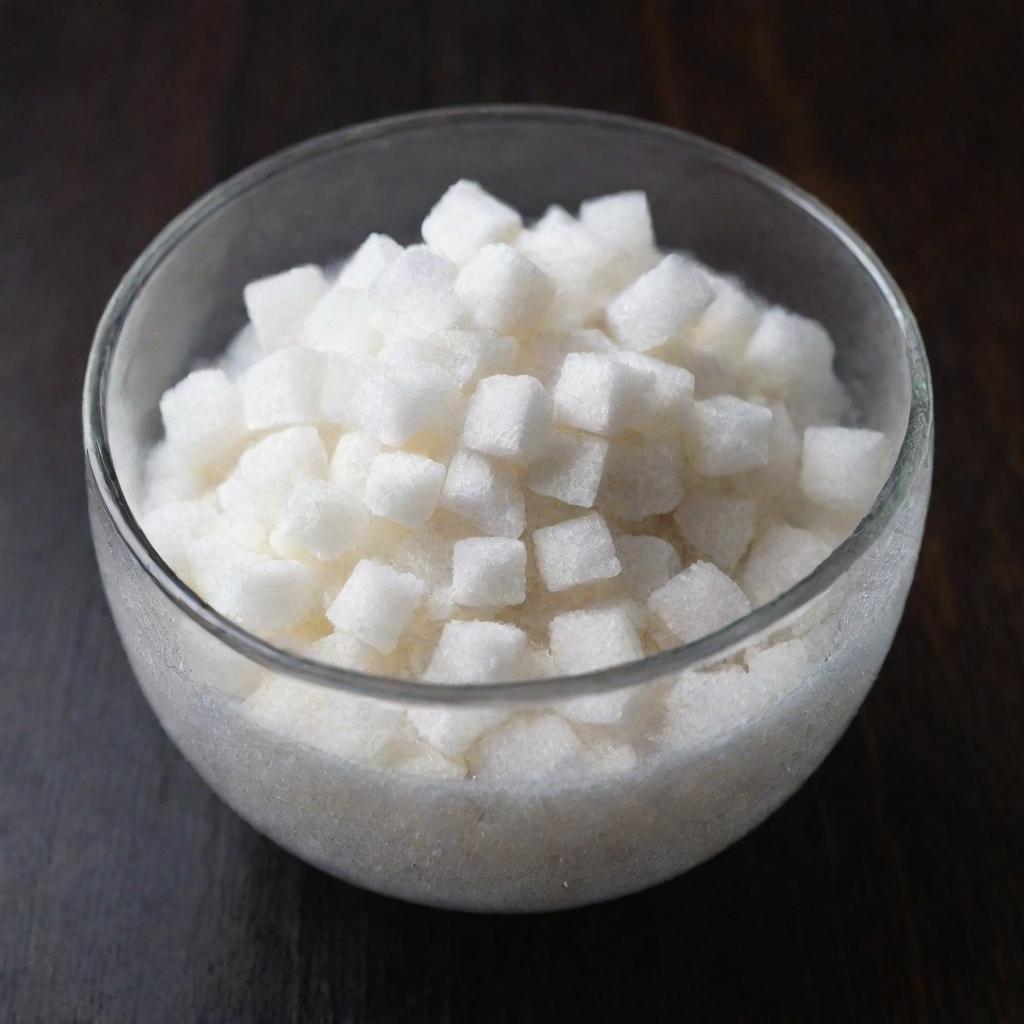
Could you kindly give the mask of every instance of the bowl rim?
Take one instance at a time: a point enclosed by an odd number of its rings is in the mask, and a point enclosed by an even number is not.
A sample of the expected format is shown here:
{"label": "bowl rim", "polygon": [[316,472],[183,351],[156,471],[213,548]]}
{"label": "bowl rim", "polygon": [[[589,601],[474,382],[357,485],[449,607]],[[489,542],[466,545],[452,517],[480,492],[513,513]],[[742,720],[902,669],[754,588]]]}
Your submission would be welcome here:
{"label": "bowl rim", "polygon": [[[548,701],[631,688],[727,656],[756,635],[769,632],[812,602],[848,571],[873,544],[902,505],[930,450],[933,427],[933,405],[930,372],[920,332],[904,295],[872,249],[841,218],[813,196],[775,172],[733,150],[686,131],[627,116],[573,108],[539,105],[484,104],[439,108],[376,119],[319,135],[276,152],[213,187],[167,224],[136,259],[115,290],[98,323],[87,364],[83,395],[83,434],[87,466],[110,520],[141,569],[179,609],[209,634],[262,667],[344,692],[409,704],[489,704]],[[436,683],[365,674],[315,660],[276,646],[241,628],[204,601],[175,574],[154,549],[131,510],[120,485],[108,442],[106,406],[108,370],[127,316],[137,296],[163,260],[181,240],[229,202],[296,165],[328,152],[376,139],[448,124],[496,120],[533,122],[557,127],[584,125],[597,130],[667,138],[684,144],[710,161],[757,182],[813,218],[840,240],[866,271],[888,305],[901,330],[909,372],[910,398],[906,429],[892,470],[870,509],[850,535],[813,572],[784,593],[711,634],[639,660],[587,673],[496,683]]]}

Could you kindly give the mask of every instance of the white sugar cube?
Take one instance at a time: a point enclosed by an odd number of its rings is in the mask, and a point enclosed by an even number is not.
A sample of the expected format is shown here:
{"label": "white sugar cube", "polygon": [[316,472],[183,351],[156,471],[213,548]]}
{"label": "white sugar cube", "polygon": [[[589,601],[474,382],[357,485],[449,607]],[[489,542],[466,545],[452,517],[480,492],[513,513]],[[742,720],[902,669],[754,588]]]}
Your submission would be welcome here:
{"label": "white sugar cube", "polygon": [[246,426],[253,431],[275,427],[317,422],[320,417],[321,396],[326,363],[322,353],[298,345],[271,352],[248,369],[239,380]]}
{"label": "white sugar cube", "polygon": [[184,459],[202,465],[215,462],[231,454],[240,445],[246,434],[241,397],[237,387],[221,369],[205,369],[193,372],[163,394],[159,403],[168,445]]}
{"label": "white sugar cube", "polygon": [[455,381],[436,366],[410,360],[400,364],[380,364],[367,371],[358,385],[351,400],[352,415],[360,427],[389,446],[402,446],[413,437],[428,429],[439,428],[445,424],[459,398],[459,388]]}
{"label": "white sugar cube", "polygon": [[378,454],[371,464],[365,487],[365,503],[374,514],[412,528],[423,526],[430,518],[435,510],[445,476],[445,465],[423,456],[402,451]]}
{"label": "white sugar cube", "polygon": [[637,521],[653,515],[671,511],[680,501],[683,491],[683,460],[677,442],[641,443],[618,441],[611,444],[605,464],[605,469],[596,504],[603,511],[629,521]]}
{"label": "white sugar cube", "polygon": [[830,546],[810,531],[783,525],[775,525],[768,529],[754,544],[747,558],[741,577],[743,588],[755,604],[764,604],[789,589],[812,572],[831,552]]}
{"label": "white sugar cube", "polygon": [[402,252],[402,247],[388,235],[379,233],[372,233],[364,241],[343,266],[336,283],[336,287],[361,291],[365,291],[373,282]]}
{"label": "white sugar cube", "polygon": [[625,347],[639,351],[645,351],[663,346],[681,336],[686,329],[696,322],[714,298],[714,291],[704,272],[691,261],[677,254],[670,254],[639,278],[609,304],[606,316],[612,335]]}
{"label": "white sugar cube", "polygon": [[367,356],[348,356],[328,352],[321,398],[321,418],[328,423],[340,425],[350,430],[360,429],[356,399],[363,384],[375,373],[379,372],[378,362]]}
{"label": "white sugar cube", "polygon": [[377,307],[364,293],[335,285],[317,304],[306,318],[303,329],[304,344],[319,351],[334,353],[352,358],[371,357],[377,354],[383,343],[382,325]]}
{"label": "white sugar cube", "polygon": [[615,552],[614,542],[603,518],[597,514],[592,514],[533,531],[532,537],[538,570],[544,584],[549,591],[556,592],[599,580],[613,578],[621,572],[621,566]]}
{"label": "white sugar cube", "polygon": [[759,323],[761,311],[757,303],[742,287],[738,282],[726,276],[714,274],[707,274],[715,291],[715,297],[693,329],[689,342],[692,347],[719,355],[729,362],[739,359]]}
{"label": "white sugar cube", "polygon": [[453,262],[424,245],[413,245],[403,250],[374,280],[368,292],[370,299],[384,309],[409,333],[422,336],[456,326],[462,315],[462,306],[454,290],[457,268]]}
{"label": "white sugar cube", "polygon": [[407,713],[408,719],[424,742],[442,756],[454,762],[461,762],[467,752],[480,737],[500,726],[509,716],[508,712],[498,708],[467,706],[443,706],[425,705],[411,708]]}
{"label": "white sugar cube", "polygon": [[643,535],[635,536],[623,534],[614,538],[615,547],[622,569],[622,577],[633,597],[644,602],[654,590],[658,589],[681,570],[682,564],[678,553],[671,543],[659,537]]}
{"label": "white sugar cube", "polygon": [[534,493],[552,497],[571,505],[588,508],[593,506],[602,478],[608,445],[604,439],[583,434],[577,435],[556,432],[553,436],[547,452],[529,465],[526,480],[526,487]]}
{"label": "white sugar cube", "polygon": [[825,426],[807,428],[804,433],[800,473],[800,487],[804,494],[817,504],[840,511],[865,512],[875,499],[889,467],[889,448],[885,435],[873,430]]}
{"label": "white sugar cube", "polygon": [[755,535],[758,506],[754,499],[703,491],[694,491],[686,495],[675,511],[674,518],[680,536],[700,558],[712,562],[725,573],[733,573]]}
{"label": "white sugar cube", "polygon": [[644,376],[646,385],[641,392],[634,428],[645,434],[655,436],[677,436],[689,429],[692,421],[695,386],[695,377],[690,370],[644,354],[626,351],[618,354],[617,359]]}
{"label": "white sugar cube", "polygon": [[347,494],[362,501],[365,493],[365,486],[372,462],[383,449],[381,442],[371,435],[363,431],[350,431],[340,437],[332,455],[328,469],[328,478],[330,482]]}
{"label": "white sugar cube", "polygon": [[433,747],[424,742],[411,743],[407,741],[404,745],[400,757],[392,764],[396,771],[419,778],[439,780],[450,779],[464,779],[466,770],[455,761],[447,757]]}
{"label": "white sugar cube", "polygon": [[486,331],[450,330],[436,333],[425,338],[396,337],[389,341],[379,353],[383,361],[398,363],[413,360],[436,366],[448,374],[465,390],[481,378],[506,372],[514,368],[519,347],[515,337],[502,336]]}
{"label": "white sugar cube", "polygon": [[630,255],[648,258],[654,254],[655,236],[646,194],[641,191],[627,191],[585,200],[580,207],[579,217],[582,224],[595,234]]}
{"label": "white sugar cube", "polygon": [[706,476],[721,476],[741,473],[765,465],[769,458],[772,435],[772,410],[727,394],[694,403],[695,430],[691,440],[691,455],[696,472]]}
{"label": "white sugar cube", "polygon": [[249,555],[236,561],[217,562],[207,557],[201,542],[188,552],[194,568],[201,559],[206,566],[198,577],[202,595],[217,610],[251,632],[262,635],[291,628],[302,622],[313,612],[317,599],[317,576],[312,568],[296,561],[265,558]]}
{"label": "white sugar cube", "polygon": [[386,674],[386,659],[378,651],[351,634],[341,631],[336,631],[325,636],[316,641],[307,648],[305,653],[313,659],[330,665],[364,673],[378,675]]}
{"label": "white sugar cube", "polygon": [[245,286],[243,294],[246,309],[262,348],[267,351],[301,342],[304,321],[320,299],[327,293],[329,285],[320,268],[312,265],[304,265],[251,282]]}
{"label": "white sugar cube", "polygon": [[732,579],[708,562],[695,562],[652,593],[648,600],[649,610],[679,642],[685,643],[714,632],[750,611],[750,604],[743,592]]}
{"label": "white sugar cube", "polygon": [[778,699],[801,683],[808,668],[809,652],[806,644],[799,639],[791,639],[752,653],[748,653],[745,657],[748,669],[748,686],[759,689],[772,699]]}
{"label": "white sugar cube", "polygon": [[525,544],[520,540],[498,537],[475,537],[456,541],[453,551],[452,598],[460,605],[472,607],[502,607],[521,604],[526,600],[526,568],[527,554]]}
{"label": "white sugar cube", "polygon": [[200,498],[209,487],[203,467],[184,457],[165,440],[157,443],[150,451],[144,467],[143,482],[143,499],[145,508],[152,509],[167,503]]}
{"label": "white sugar cube", "polygon": [[815,321],[779,308],[774,308],[765,313],[742,355],[742,365],[746,380],[763,395],[785,398],[802,390],[818,388],[831,378],[834,346],[826,330]]}
{"label": "white sugar cube", "polygon": [[310,746],[345,760],[368,764],[382,764],[390,759],[390,748],[398,743],[404,719],[401,707],[383,701],[355,696],[330,688],[280,675],[271,675],[246,700],[245,711],[252,721],[275,734],[292,742]]}
{"label": "white sugar cube", "polygon": [[556,282],[556,294],[549,308],[547,319],[552,322],[580,324],[590,321],[598,315],[608,296],[629,279],[628,262],[620,250],[592,232],[563,210],[558,209],[550,211],[530,229],[522,232],[516,239],[516,246]]}
{"label": "white sugar cube", "polygon": [[440,505],[467,520],[485,534],[513,538],[520,537],[525,527],[525,502],[519,482],[514,473],[475,452],[459,450],[450,462],[440,498]]}
{"label": "white sugar cube", "polygon": [[644,393],[653,383],[647,373],[609,356],[592,352],[574,352],[566,355],[553,391],[554,415],[558,423],[607,437],[614,437],[629,429],[641,413]]}
{"label": "white sugar cube", "polygon": [[486,246],[461,270],[455,284],[455,291],[477,325],[497,332],[517,335],[528,333],[539,323],[555,293],[555,286],[551,278],[520,252],[508,245],[499,243]]}
{"label": "white sugar cube", "polygon": [[476,621],[451,621],[445,625],[424,678],[432,681],[453,683],[498,682],[520,679],[528,663],[529,642],[525,633],[517,627],[503,623]]}
{"label": "white sugar cube", "polygon": [[548,713],[537,716],[517,717],[481,738],[474,749],[470,761],[470,770],[474,777],[482,781],[500,781],[504,784],[520,781],[531,781],[582,768],[585,761],[585,749],[567,722],[556,714]]}
{"label": "white sugar cube", "polygon": [[559,669],[563,674],[572,675],[595,671],[643,657],[643,649],[635,627],[625,609],[614,607],[584,609],[556,615],[549,624],[550,650]]}
{"label": "white sugar cube", "polygon": [[735,482],[745,493],[762,500],[775,497],[791,498],[795,491],[801,451],[801,440],[785,405],[777,401],[767,405],[772,413],[771,434],[768,451],[768,458],[765,464],[736,478]]}
{"label": "white sugar cube", "polygon": [[535,335],[525,341],[522,346],[522,369],[537,377],[547,387],[552,389],[557,381],[566,357],[573,352],[592,352],[611,356],[621,350],[601,331],[595,328],[568,328]]}
{"label": "white sugar cube", "polygon": [[519,213],[487,192],[478,183],[463,179],[451,186],[432,209],[423,222],[422,233],[425,242],[438,252],[459,264],[467,263],[484,245],[511,240],[523,225]]}
{"label": "white sugar cube", "polygon": [[409,573],[400,573],[390,566],[366,559],[358,563],[326,613],[327,617],[336,628],[354,635],[384,654],[389,654],[395,649],[401,636],[425,593],[425,585],[415,576]]}
{"label": "white sugar cube", "polygon": [[218,487],[217,494],[222,507],[237,514],[272,523],[283,513],[291,489],[301,480],[325,478],[328,457],[318,431],[313,426],[294,426],[271,434],[252,445],[243,452],[230,476]]}
{"label": "white sugar cube", "polygon": [[188,565],[187,554],[189,544],[213,528],[217,519],[216,503],[209,498],[167,502],[142,516],[141,525],[149,541],[169,567],[180,575],[186,571]]}
{"label": "white sugar cube", "polygon": [[232,381],[236,381],[241,374],[264,355],[264,350],[260,345],[253,327],[251,323],[246,323],[244,327],[239,331],[229,343],[217,362],[217,368],[222,369]]}
{"label": "white sugar cube", "polygon": [[495,375],[479,381],[470,401],[462,433],[462,443],[467,448],[526,465],[545,451],[550,440],[552,429],[551,400],[538,380],[530,376]]}
{"label": "white sugar cube", "polygon": [[369,516],[361,503],[334,485],[322,480],[302,480],[297,483],[289,495],[285,511],[270,533],[270,545],[280,556],[297,559],[314,558],[323,561],[334,560],[361,543],[369,524]]}

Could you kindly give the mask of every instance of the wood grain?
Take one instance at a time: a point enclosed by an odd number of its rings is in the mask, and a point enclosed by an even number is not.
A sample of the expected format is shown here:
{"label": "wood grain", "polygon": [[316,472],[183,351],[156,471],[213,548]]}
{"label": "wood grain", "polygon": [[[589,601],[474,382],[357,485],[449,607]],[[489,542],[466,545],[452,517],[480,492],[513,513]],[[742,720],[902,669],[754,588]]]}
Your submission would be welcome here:
{"label": "wood grain", "polygon": [[[1019,4],[714,4],[539,2],[108,2],[68,4],[0,2],[0,780],[0,1019],[7,1021],[580,1021],[1019,1021],[1024,1019],[1024,839],[1020,799],[1024,746],[1020,673],[1024,572],[1020,555],[1024,466],[1024,347],[1021,343],[1022,16]],[[938,409],[938,457],[929,530],[905,620],[874,692],[835,752],[802,792],[752,836],[683,879],[611,905],[547,917],[507,919],[439,913],[364,894],[305,866],[257,836],[214,798],[162,735],[129,673],[100,591],[85,523],[79,431],[79,391],[92,328],[121,273],[163,223],[216,181],[286,144],[350,122],[443,103],[539,101],[619,111],[680,125],[740,149],[816,192],[867,237],[907,292],[929,345]]]}

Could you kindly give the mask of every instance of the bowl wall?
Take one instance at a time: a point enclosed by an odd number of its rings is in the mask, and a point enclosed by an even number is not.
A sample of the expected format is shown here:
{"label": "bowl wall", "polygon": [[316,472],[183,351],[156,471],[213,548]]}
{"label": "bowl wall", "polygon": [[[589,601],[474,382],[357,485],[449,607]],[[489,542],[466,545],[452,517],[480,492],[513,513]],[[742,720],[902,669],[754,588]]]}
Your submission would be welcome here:
{"label": "bowl wall", "polygon": [[[832,747],[871,686],[896,630],[919,550],[930,486],[931,442],[927,373],[910,319],[868,251],[813,201],[755,165],[693,137],[620,119],[549,110],[485,110],[424,114],[337,133],[289,151],[228,182],[175,222],[126,278],[117,315],[97,340],[103,370],[91,373],[95,401],[102,402],[110,460],[130,512],[137,507],[144,454],[158,435],[157,400],[198,360],[216,355],[244,320],[241,289],[250,279],[303,262],[333,263],[375,229],[412,242],[424,213],[453,179],[471,177],[532,216],[554,201],[572,208],[589,196],[635,187],[648,191],[661,246],[692,251],[710,266],[740,275],[755,291],[825,323],[836,341],[838,370],[856,396],[865,424],[902,438],[910,421],[918,436],[912,452],[902,452],[892,485],[891,508],[866,551],[815,601],[746,642],[740,655],[785,637],[800,636],[811,655],[806,667],[753,716],[741,716],[713,737],[662,743],[653,718],[634,769],[597,777],[566,777],[545,785],[433,781],[350,761],[265,730],[248,717],[244,700],[266,671],[186,613],[160,586],[132,548],[90,448],[90,512],[100,568],[120,634],[140,684],[168,734],[212,787],[253,826],[308,861],[359,885],[419,902],[476,910],[543,910],[584,904],[643,888],[684,871],[739,838],[794,792]],[[676,679],[670,672],[643,684],[637,703],[655,702]]]}

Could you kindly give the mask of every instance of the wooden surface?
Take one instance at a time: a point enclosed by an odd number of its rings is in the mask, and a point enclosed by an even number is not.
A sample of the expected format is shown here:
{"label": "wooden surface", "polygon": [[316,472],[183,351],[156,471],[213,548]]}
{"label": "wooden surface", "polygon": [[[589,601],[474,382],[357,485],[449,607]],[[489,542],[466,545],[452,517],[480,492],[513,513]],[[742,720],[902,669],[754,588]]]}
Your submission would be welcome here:
{"label": "wooden surface", "polygon": [[[325,2],[66,3],[0,0],[0,916],[0,1021],[781,1021],[1024,1021],[1022,651],[1024,400],[1020,59],[1024,49],[1020,3],[822,4],[515,3]],[[685,878],[611,905],[546,917],[503,919],[434,912],[362,893],[307,867],[256,835],[213,796],[165,739],[132,679],[101,594],[84,515],[78,397],[92,329],[120,274],[160,227],[202,191],[261,156],[315,133],[392,112],[479,100],[540,101],[619,111],[680,125],[742,150],[814,191],[864,234],[906,290],[928,342],[938,405],[938,457],[929,529],[905,620],[874,692],[832,756],[799,795],[754,834]]]}

